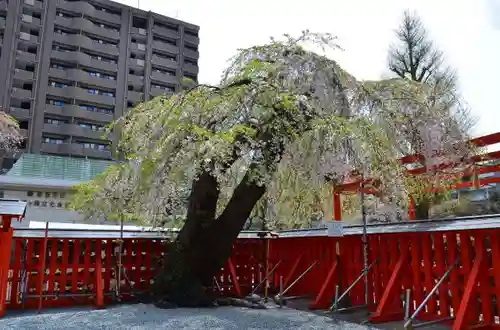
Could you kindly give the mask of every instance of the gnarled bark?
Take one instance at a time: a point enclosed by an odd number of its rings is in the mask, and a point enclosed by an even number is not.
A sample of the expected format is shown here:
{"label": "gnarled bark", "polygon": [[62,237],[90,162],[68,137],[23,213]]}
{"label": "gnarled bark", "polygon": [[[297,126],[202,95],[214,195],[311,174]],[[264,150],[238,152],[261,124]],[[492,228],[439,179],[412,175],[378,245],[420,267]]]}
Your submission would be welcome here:
{"label": "gnarled bark", "polygon": [[265,192],[265,188],[255,184],[246,176],[235,190],[227,206],[221,215],[215,220],[215,213],[218,196],[218,188],[216,180],[209,173],[204,173],[193,183],[192,192],[190,197],[186,222],[176,240],[172,244],[166,257],[162,268],[156,277],[155,292],[157,301],[162,301],[162,306],[166,300],[171,305],[182,307],[191,307],[212,306],[214,299],[208,289],[213,285],[213,278],[220,270],[231,255],[233,245],[255,205]]}

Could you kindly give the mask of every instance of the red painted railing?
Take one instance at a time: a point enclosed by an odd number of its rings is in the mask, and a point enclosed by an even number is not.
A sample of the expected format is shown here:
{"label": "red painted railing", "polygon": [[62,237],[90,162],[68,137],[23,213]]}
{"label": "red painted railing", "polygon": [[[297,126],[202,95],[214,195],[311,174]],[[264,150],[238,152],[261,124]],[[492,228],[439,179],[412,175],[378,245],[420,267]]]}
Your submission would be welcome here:
{"label": "red painted railing", "polygon": [[[438,280],[451,265],[457,264],[417,318],[422,320],[453,319],[449,322],[457,330],[473,325],[494,326],[498,324],[499,311],[496,300],[500,295],[500,221],[498,229],[479,230],[474,228],[449,231],[368,234],[369,265],[376,260],[369,272],[369,301],[372,323],[403,319],[403,297],[407,289],[411,290],[411,311],[418,306]],[[6,309],[37,309],[90,304],[103,307],[111,303],[116,286],[117,262],[116,238],[81,238],[83,231],[74,239],[66,234],[64,238],[52,237],[49,230],[46,236],[30,237],[15,234],[13,238],[7,289],[2,296],[7,298]],[[303,237],[283,237],[269,239],[268,270],[278,265],[270,279],[271,293],[276,294],[281,279],[285,289],[309,267],[314,266],[287,292],[287,296],[308,296],[312,298],[311,309],[328,309],[332,303],[336,285],[341,293],[361,274],[364,266],[361,235],[354,234],[342,237],[313,236]],[[233,255],[216,279],[222,295],[247,295],[266,275],[265,239],[253,238],[240,238],[234,248]],[[166,250],[165,242],[159,239],[143,238],[124,238],[121,262],[126,270],[120,289],[121,301],[133,300],[133,295],[150,289],[158,261]],[[353,306],[365,305],[364,282],[360,281],[343,300]]]}

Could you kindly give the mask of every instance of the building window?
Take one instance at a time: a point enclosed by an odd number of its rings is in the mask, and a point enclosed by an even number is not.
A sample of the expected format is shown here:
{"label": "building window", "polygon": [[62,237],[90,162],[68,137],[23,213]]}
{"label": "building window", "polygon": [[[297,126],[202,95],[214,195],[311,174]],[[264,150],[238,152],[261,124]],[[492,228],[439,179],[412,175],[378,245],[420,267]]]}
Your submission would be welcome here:
{"label": "building window", "polygon": [[48,102],[47,103],[51,105],[58,106],[62,106],[66,105],[66,102],[64,101],[58,100],[54,100],[50,99],[46,101]]}
{"label": "building window", "polygon": [[34,196],[34,192],[32,191],[28,191],[27,194],[28,197],[30,197]]}
{"label": "building window", "polygon": [[194,51],[198,51],[198,48],[196,46],[188,44],[185,44],[184,47],[189,50]]}
{"label": "building window", "polygon": [[81,123],[77,126],[79,126],[83,128],[89,129],[93,131],[105,131],[105,126],[95,124],[85,123]]}
{"label": "building window", "polygon": [[198,33],[194,31],[191,31],[187,29],[185,29],[184,32],[184,34],[190,36],[194,37],[198,37]]}
{"label": "building window", "polygon": [[67,123],[66,121],[62,120],[49,118],[45,118],[44,122],[48,124],[54,125],[58,125],[58,126],[62,124]]}
{"label": "building window", "polygon": [[50,81],[50,86],[58,88],[62,88],[69,87],[68,85],[61,83],[52,81],[51,83]]}
{"label": "building window", "polygon": [[[64,140],[62,139],[51,138],[47,137],[43,137],[43,141],[44,143],[55,144],[63,144],[64,142]],[[41,197],[42,193],[40,191],[39,195],[40,193],[39,197]]]}
{"label": "building window", "polygon": [[191,59],[185,58],[184,61],[185,64],[189,64],[192,65],[197,66],[197,62],[196,61]]}

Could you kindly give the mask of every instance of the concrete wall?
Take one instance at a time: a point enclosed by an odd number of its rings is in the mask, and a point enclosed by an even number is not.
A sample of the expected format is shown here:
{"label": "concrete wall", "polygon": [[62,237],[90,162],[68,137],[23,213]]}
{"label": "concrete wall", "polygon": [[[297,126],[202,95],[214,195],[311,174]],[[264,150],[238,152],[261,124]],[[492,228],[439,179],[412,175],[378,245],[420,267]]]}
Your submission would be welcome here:
{"label": "concrete wall", "polygon": [[[68,191],[60,190],[43,190],[39,189],[35,191],[25,190],[20,189],[16,190],[11,189],[9,190],[4,190],[4,198],[22,200],[28,202],[26,217],[22,223],[13,223],[14,228],[28,227],[30,221],[49,222],[76,223],[96,223],[94,222],[85,221],[82,215],[75,211],[67,210],[64,208],[69,199],[69,195]],[[99,224],[108,224],[111,222],[103,221]]]}

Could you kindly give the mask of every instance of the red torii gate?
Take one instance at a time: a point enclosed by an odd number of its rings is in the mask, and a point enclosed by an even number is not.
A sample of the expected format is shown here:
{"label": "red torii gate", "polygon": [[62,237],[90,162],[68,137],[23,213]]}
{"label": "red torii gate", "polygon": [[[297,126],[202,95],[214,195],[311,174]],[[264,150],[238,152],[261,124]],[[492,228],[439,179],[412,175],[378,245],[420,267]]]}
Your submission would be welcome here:
{"label": "red torii gate", "polygon": [[[433,188],[433,190],[438,190],[442,189],[449,190],[461,189],[471,187],[477,188],[494,183],[500,183],[500,178],[494,177],[479,179],[479,175],[489,173],[500,172],[500,164],[485,166],[478,163],[488,160],[500,159],[500,151],[495,151],[473,156],[469,160],[471,165],[464,171],[455,175],[456,178],[467,177],[471,177],[472,180],[465,182],[460,182],[451,187],[441,187]],[[342,185],[334,186],[332,190],[333,206],[333,211],[332,220],[341,221],[342,214],[341,193],[348,193],[359,192],[362,184],[367,188],[362,189],[365,194],[378,195],[378,190],[373,186],[377,185],[378,179],[368,178],[361,182],[359,173],[353,173],[354,182],[344,182]],[[472,139],[468,142],[477,147],[484,147],[500,143],[500,132]],[[426,158],[420,154],[404,156],[399,161],[406,166],[411,164],[420,163]],[[407,170],[407,175],[419,175],[429,172],[424,166]],[[409,220],[416,220],[415,204],[410,195]],[[455,168],[456,164],[444,163],[435,166],[434,170],[439,172],[445,169]]]}

